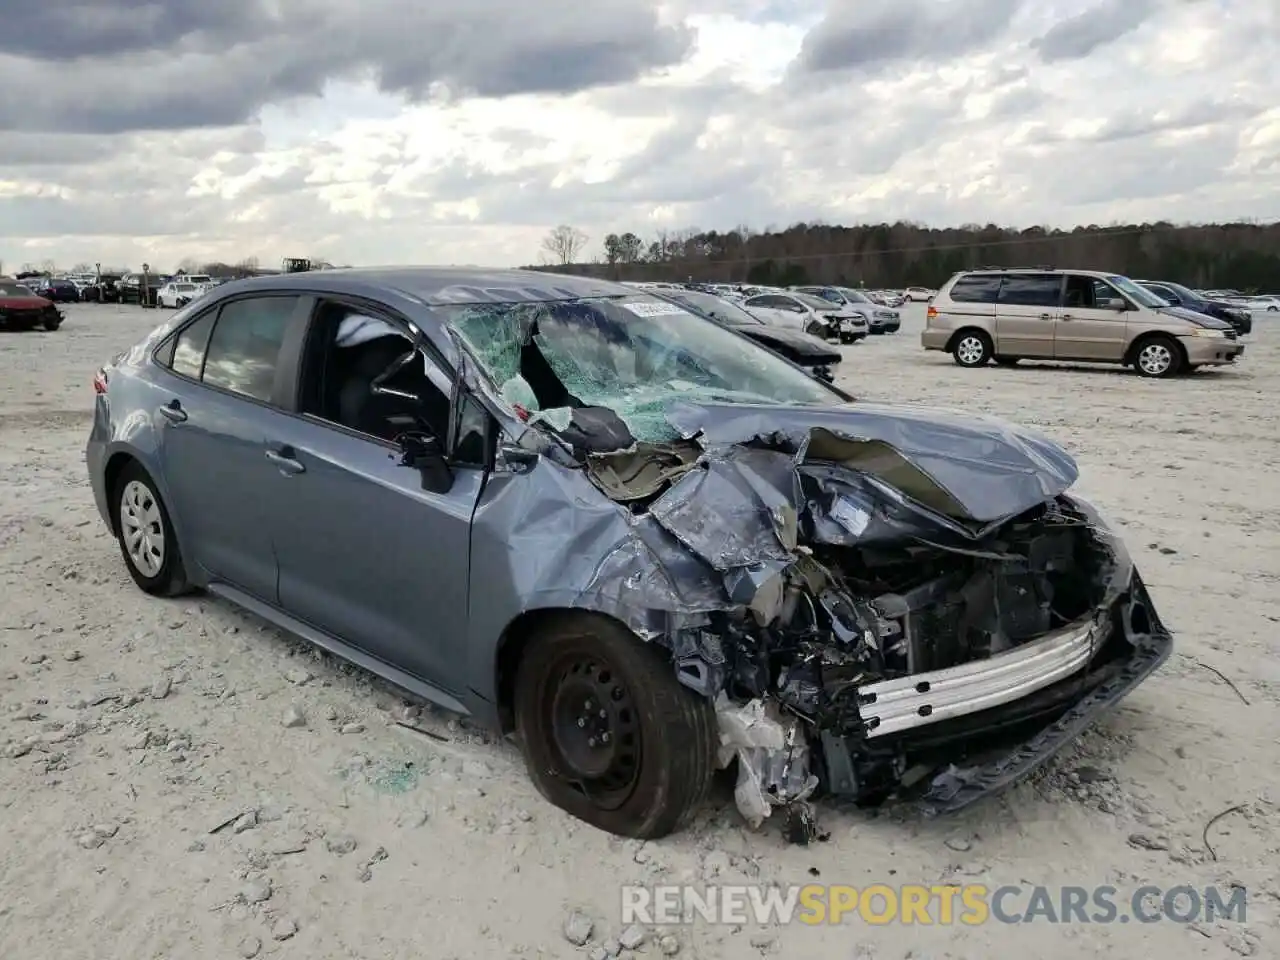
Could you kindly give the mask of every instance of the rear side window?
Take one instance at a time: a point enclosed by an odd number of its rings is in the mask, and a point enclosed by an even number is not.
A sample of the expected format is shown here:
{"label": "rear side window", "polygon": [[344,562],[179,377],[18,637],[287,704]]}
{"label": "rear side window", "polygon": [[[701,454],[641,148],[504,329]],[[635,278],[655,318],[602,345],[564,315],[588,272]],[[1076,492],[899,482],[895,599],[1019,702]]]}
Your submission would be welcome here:
{"label": "rear side window", "polygon": [[1001,277],[997,275],[967,275],[958,279],[953,285],[949,295],[952,302],[992,304],[996,303],[1001,284]]}
{"label": "rear side window", "polygon": [[1000,304],[1045,307],[1056,307],[1060,305],[1062,280],[1059,275],[1016,275],[1005,277],[999,291],[998,300]]}
{"label": "rear side window", "polygon": [[298,298],[289,296],[256,298],[234,301],[222,307],[208,342],[202,378],[204,383],[264,402],[270,401],[280,350]]}
{"label": "rear side window", "polygon": [[170,367],[175,373],[199,380],[210,335],[214,326],[215,314],[210,313],[184,328],[176,338]]}

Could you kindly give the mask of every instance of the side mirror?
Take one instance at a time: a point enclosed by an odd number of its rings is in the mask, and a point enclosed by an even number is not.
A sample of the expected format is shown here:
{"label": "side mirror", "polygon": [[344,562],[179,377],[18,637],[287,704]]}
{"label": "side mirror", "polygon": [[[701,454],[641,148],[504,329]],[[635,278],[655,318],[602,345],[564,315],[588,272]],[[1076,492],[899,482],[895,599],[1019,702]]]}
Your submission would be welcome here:
{"label": "side mirror", "polygon": [[1101,304],[1103,308],[1113,310],[1119,312],[1123,312],[1128,309],[1127,304],[1123,299],[1117,299],[1113,298],[1105,301]]}
{"label": "side mirror", "polygon": [[453,484],[452,470],[445,457],[438,439],[432,435],[420,432],[407,432],[400,435],[399,442],[402,451],[400,465],[417,469],[422,477],[422,490],[434,493],[444,493],[449,491]]}

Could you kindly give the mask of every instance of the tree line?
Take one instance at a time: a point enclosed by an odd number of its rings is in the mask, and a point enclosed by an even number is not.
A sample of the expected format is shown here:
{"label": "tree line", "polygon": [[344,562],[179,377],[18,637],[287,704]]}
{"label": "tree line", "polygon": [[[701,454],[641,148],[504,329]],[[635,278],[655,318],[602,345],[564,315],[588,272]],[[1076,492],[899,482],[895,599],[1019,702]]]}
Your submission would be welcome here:
{"label": "tree line", "polygon": [[765,285],[824,284],[893,288],[915,285],[937,287],[957,271],[984,266],[1037,266],[1105,270],[1137,278],[1176,281],[1195,288],[1229,288],[1260,292],[1280,292],[1280,223],[1262,224],[1243,222],[1182,226],[1167,222],[1081,226],[1068,230],[1033,227],[1019,230],[990,224],[937,228],[901,221],[857,226],[799,223],[784,230],[756,232],[744,226],[724,232],[695,230],[661,231],[647,238],[633,232],[607,234],[596,251],[589,250],[589,236],[574,227],[561,224],[544,237],[540,269],[579,273],[618,280],[739,282]]}

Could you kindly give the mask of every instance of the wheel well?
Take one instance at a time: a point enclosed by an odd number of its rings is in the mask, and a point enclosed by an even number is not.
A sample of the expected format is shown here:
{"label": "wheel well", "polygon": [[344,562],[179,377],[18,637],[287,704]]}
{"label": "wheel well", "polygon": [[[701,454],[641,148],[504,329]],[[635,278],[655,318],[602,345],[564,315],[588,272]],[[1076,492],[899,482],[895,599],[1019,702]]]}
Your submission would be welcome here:
{"label": "wheel well", "polygon": [[[515,683],[520,663],[530,641],[539,633],[557,621],[575,618],[597,618],[611,620],[625,627],[621,621],[600,612],[575,608],[544,608],[523,612],[510,622],[501,635],[495,660],[495,681],[496,705],[502,734],[514,730],[514,707]],[[647,642],[637,637],[637,643]]]}
{"label": "wheel well", "polygon": [[1126,366],[1135,364],[1137,354],[1142,345],[1154,339],[1166,340],[1172,342],[1179,353],[1181,365],[1185,367],[1188,363],[1188,357],[1185,347],[1176,337],[1164,333],[1152,332],[1137,337],[1130,346],[1123,361]]}
{"label": "wheel well", "polygon": [[[114,497],[115,492],[120,475],[129,463],[137,461],[129,453],[117,452],[108,459],[104,469],[104,477],[105,489],[109,500]],[[112,533],[119,535],[119,519],[117,515],[117,511],[114,507],[108,511],[109,515]]]}
{"label": "wheel well", "polygon": [[980,327],[972,326],[967,326],[957,330],[952,334],[947,343],[945,349],[948,352],[952,351],[958,338],[965,334],[972,333],[978,334],[986,338],[990,344],[994,345],[994,340],[988,332]]}

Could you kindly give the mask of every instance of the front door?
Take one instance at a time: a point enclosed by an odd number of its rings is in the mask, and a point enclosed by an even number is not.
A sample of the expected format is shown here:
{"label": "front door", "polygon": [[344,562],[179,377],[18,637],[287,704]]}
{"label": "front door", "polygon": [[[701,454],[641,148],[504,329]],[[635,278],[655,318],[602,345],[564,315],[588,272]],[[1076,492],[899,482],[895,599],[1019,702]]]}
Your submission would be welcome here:
{"label": "front door", "polygon": [[1055,358],[1061,360],[1118,362],[1123,358],[1126,339],[1126,325],[1129,314],[1127,299],[1116,289],[1101,279],[1080,275],[1068,275],[1065,299],[1055,338]]}
{"label": "front door", "polygon": [[1061,310],[1062,277],[1058,274],[1011,274],[1003,278],[996,303],[996,337],[995,350],[997,356],[1028,358],[1053,358],[1055,331]]}
{"label": "front door", "polygon": [[[275,552],[279,566],[279,604],[284,611],[457,698],[465,693],[468,590],[471,523],[485,473],[470,460],[452,463],[453,483],[445,493],[425,490],[421,470],[401,463],[404,454],[393,438],[403,430],[424,431],[438,438],[440,449],[445,450],[449,429],[451,376],[411,344],[384,318],[322,300],[309,333],[303,377],[294,414],[281,417],[268,441],[279,469],[269,494]],[[423,414],[416,426],[398,425],[401,413]],[[376,383],[395,390],[370,402]],[[399,369],[396,379],[386,380],[386,369]],[[399,398],[415,398],[401,411]]]}

